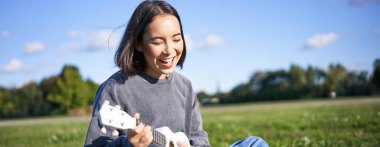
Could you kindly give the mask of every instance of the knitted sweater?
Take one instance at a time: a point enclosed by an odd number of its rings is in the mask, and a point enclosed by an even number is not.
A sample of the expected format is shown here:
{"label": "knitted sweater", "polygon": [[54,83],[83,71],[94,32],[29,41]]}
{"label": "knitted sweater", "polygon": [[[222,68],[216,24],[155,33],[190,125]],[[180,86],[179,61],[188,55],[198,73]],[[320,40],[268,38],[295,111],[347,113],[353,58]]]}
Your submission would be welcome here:
{"label": "knitted sweater", "polygon": [[[202,119],[197,100],[192,88],[191,82],[186,78],[178,73],[174,72],[164,79],[157,79],[142,73],[131,76],[122,71],[118,71],[102,84],[99,87],[96,94],[94,104],[94,109],[87,133],[85,144],[85,146],[123,146],[127,147],[132,146],[127,137],[127,130],[120,130],[118,136],[112,136],[111,134],[115,129],[108,127],[105,134],[100,131],[102,127],[99,121],[99,109],[104,100],[109,100],[111,106],[120,105],[122,110],[132,116],[136,113],[140,113],[140,120],[145,124],[152,126],[153,128],[157,128],[165,126],[169,127],[174,132],[184,132],[193,143],[193,146],[209,147],[207,133],[203,130]],[[152,142],[148,147],[153,147],[158,146]]]}

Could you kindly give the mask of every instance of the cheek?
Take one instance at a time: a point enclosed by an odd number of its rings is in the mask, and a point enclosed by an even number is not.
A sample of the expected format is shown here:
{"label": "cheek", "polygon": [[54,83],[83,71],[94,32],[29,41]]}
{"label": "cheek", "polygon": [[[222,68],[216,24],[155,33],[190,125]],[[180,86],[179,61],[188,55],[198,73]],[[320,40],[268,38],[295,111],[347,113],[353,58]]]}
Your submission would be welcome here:
{"label": "cheek", "polygon": [[156,47],[154,47],[147,45],[144,51],[144,54],[147,59],[145,60],[150,60],[150,61],[154,60],[158,57],[159,57],[161,53],[161,49],[160,49]]}
{"label": "cheek", "polygon": [[180,44],[176,49],[177,56],[181,56],[184,49],[183,44]]}

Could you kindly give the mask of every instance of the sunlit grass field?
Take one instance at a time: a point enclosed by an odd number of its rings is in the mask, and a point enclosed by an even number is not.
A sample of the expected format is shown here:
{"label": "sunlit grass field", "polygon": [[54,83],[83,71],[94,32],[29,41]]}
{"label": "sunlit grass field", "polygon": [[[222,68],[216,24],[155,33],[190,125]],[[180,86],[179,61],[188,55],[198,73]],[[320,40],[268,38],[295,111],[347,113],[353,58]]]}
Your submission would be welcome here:
{"label": "sunlit grass field", "polygon": [[[268,106],[264,109],[254,109],[262,104],[249,104],[228,106],[228,110],[223,111],[225,106],[215,106],[202,108],[202,113],[204,121],[204,128],[208,133],[210,142],[213,147],[224,147],[240,139],[250,136],[259,136],[266,140],[270,146],[380,146],[380,103],[377,101],[373,103],[362,103],[345,105],[305,106],[301,103],[295,107],[291,106],[279,108],[275,108],[283,104],[285,105],[293,102],[275,102],[276,106],[269,103],[263,103]],[[4,126],[0,127],[0,146],[15,146],[19,147],[28,146],[36,146],[40,147],[47,146],[60,146],[64,147],[83,146],[83,144],[89,122],[84,121],[74,123],[68,122],[10,126]],[[308,101],[309,104],[314,101]]]}

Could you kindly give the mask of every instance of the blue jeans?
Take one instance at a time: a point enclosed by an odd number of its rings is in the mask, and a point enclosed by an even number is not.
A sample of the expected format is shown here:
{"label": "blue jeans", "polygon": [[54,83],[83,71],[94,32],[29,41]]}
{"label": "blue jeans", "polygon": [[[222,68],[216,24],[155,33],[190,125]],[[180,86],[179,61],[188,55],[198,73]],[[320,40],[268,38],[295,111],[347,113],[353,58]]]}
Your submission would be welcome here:
{"label": "blue jeans", "polygon": [[230,147],[269,147],[269,146],[262,138],[254,136],[250,136],[246,138],[235,142],[236,143],[231,144]]}

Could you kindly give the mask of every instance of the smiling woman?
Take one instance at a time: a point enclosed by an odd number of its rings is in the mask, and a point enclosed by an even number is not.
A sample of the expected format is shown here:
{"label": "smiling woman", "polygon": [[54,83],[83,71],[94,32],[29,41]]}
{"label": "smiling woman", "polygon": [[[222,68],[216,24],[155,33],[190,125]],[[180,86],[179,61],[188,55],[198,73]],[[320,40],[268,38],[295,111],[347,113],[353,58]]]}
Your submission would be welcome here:
{"label": "smiling woman", "polygon": [[[157,1],[144,1],[135,10],[128,24],[115,56],[115,61],[120,70],[114,74],[102,84],[100,85],[95,97],[93,114],[87,134],[85,146],[168,146],[169,143],[174,146],[187,147],[191,145],[203,147],[208,147],[209,145],[207,133],[203,129],[203,125],[198,103],[190,81],[185,77],[174,71],[177,66],[182,68],[186,57],[186,47],[180,18],[176,10],[169,4],[164,1]],[[124,117],[119,117],[115,119],[111,119],[107,122],[101,121],[104,110],[109,110],[115,108],[120,109],[123,114],[126,112],[130,115],[134,115],[134,118],[129,118],[133,122],[123,121],[121,125],[113,123],[111,121],[122,121]],[[126,123],[131,127],[125,130],[116,128]],[[157,135],[165,135],[166,141],[157,140]],[[182,132],[184,137],[178,138],[172,132]],[[101,109],[108,106],[109,104],[110,109]]]}

